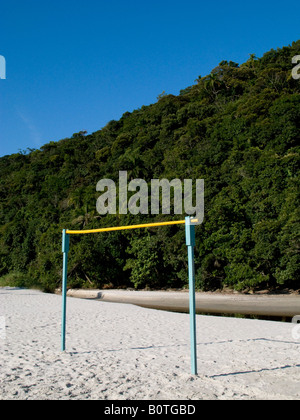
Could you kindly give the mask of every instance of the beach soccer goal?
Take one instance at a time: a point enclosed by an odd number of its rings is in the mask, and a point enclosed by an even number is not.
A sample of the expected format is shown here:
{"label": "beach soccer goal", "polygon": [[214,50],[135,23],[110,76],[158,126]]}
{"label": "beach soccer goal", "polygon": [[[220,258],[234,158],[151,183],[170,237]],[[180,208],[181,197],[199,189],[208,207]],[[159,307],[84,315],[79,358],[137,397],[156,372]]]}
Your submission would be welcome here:
{"label": "beach soccer goal", "polygon": [[62,316],[61,339],[61,350],[65,352],[66,346],[66,324],[67,282],[68,256],[70,240],[70,235],[78,235],[98,233],[134,229],[155,227],[173,225],[185,224],[185,230],[186,242],[188,253],[188,268],[189,290],[189,303],[190,325],[191,366],[191,371],[193,375],[197,375],[197,360],[196,337],[196,320],[195,297],[195,279],[194,258],[195,236],[195,225],[199,223],[197,219],[190,217],[186,217],[185,220],[153,223],[116,227],[112,227],[89,230],[70,230],[64,229],[62,233],[63,270],[62,279]]}

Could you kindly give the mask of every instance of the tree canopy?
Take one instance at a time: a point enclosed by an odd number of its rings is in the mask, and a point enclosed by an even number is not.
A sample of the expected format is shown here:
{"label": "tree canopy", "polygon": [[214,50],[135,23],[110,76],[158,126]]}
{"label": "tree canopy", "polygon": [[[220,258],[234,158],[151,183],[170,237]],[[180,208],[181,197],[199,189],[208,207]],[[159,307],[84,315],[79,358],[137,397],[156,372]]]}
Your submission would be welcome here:
{"label": "tree canopy", "polygon": [[[205,77],[199,76],[193,85],[182,90],[179,95],[160,94],[156,103],[123,114],[119,121],[111,121],[102,129],[92,134],[82,131],[58,142],[51,142],[36,150],[32,149],[0,158],[0,284],[13,284],[28,287],[38,285],[51,292],[60,285],[62,265],[61,246],[61,232],[63,228],[76,229],[96,228],[171,219],[173,215],[99,215],[96,210],[96,201],[99,196],[95,186],[100,179],[107,178],[117,181],[119,170],[126,170],[130,179],[141,178],[147,181],[158,178],[205,179],[205,215],[203,224],[196,229],[196,284],[198,289],[211,290],[230,287],[240,290],[264,288],[300,288],[299,261],[299,163],[300,81],[292,77],[292,57],[299,53],[300,40],[290,46],[267,52],[259,59],[252,54],[247,62],[240,65],[231,61],[223,61]],[[72,237],[70,251],[69,286],[74,287],[129,287],[144,288],[185,287],[187,283],[187,262],[183,228],[178,225],[161,228]]]}

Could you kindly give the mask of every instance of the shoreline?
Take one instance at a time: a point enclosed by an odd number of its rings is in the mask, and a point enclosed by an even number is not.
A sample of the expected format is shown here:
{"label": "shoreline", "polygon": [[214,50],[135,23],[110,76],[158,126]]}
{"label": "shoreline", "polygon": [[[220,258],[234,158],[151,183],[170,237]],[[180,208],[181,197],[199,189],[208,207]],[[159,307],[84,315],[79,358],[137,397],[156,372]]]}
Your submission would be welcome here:
{"label": "shoreline", "polygon": [[2,333],[0,337],[0,400],[140,400],[163,401],[177,400],[291,400],[300,399],[299,386],[300,366],[299,362],[300,326],[290,323],[196,315],[198,375],[191,375],[189,314],[150,310],[137,306],[86,299],[67,297],[67,330],[66,351],[62,352],[60,347],[61,329],[61,296],[30,289],[10,288],[0,288],[0,303],[2,322]]}
{"label": "shoreline", "polygon": [[[195,297],[197,314],[232,314],[251,315],[277,317],[292,317],[300,314],[300,295],[296,294],[255,294],[227,293],[205,292],[196,292]],[[106,302],[123,303],[132,304],[148,308],[179,312],[188,312],[189,308],[189,295],[188,290],[176,291],[141,291],[110,289],[68,289],[67,296],[85,299],[91,299]]]}

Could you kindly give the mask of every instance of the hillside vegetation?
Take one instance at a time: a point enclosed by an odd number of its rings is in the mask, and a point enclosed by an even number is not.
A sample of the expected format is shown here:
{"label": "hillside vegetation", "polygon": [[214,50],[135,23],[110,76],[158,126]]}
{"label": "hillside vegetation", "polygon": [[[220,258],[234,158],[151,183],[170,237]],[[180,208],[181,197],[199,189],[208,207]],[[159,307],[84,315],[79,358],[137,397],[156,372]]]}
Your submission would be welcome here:
{"label": "hillside vegetation", "polygon": [[[95,203],[100,194],[95,188],[99,179],[110,178],[117,184],[120,170],[127,170],[129,179],[141,178],[149,182],[154,178],[205,179],[205,216],[203,225],[196,227],[196,286],[201,290],[214,290],[229,286],[238,290],[287,288],[300,289],[299,260],[299,186],[300,81],[292,77],[292,57],[300,53],[300,40],[291,46],[269,51],[257,59],[253,54],[245,64],[223,61],[205,77],[199,76],[194,85],[181,91],[178,96],[162,94],[154,104],[124,114],[119,121],[111,121],[102,129],[90,135],[81,132],[58,142],[51,142],[36,150],[23,151],[0,159],[0,283],[29,287],[37,285],[50,292],[60,285],[62,268],[61,233],[63,228],[82,229],[181,219],[180,215],[98,215]],[[69,260],[69,287],[127,287],[144,288],[185,287],[187,283],[187,256],[183,226],[165,227],[71,237]]]}

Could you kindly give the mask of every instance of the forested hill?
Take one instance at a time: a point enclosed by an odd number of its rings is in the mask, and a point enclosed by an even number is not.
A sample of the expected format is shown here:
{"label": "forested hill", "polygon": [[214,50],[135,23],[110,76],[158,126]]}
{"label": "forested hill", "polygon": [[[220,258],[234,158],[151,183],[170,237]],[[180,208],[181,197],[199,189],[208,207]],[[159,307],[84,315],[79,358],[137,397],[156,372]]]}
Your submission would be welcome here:
{"label": "forested hill", "polygon": [[[269,51],[258,59],[253,54],[245,64],[223,61],[205,77],[198,77],[194,85],[181,91],[178,96],[162,94],[154,104],[124,114],[119,121],[110,121],[104,128],[90,135],[81,132],[61,141],[48,143],[39,150],[30,150],[0,158],[0,284],[24,286],[40,285],[46,290],[52,290],[60,285],[62,268],[61,235],[62,228],[79,229],[121,225],[160,220],[181,219],[183,216],[99,215],[96,209],[96,201],[100,194],[95,188],[99,179],[110,178],[118,182],[119,170],[127,170],[129,179],[141,178],[149,182],[154,178],[205,179],[205,222],[196,228],[196,277],[197,287],[204,290],[218,289],[226,286],[241,290],[265,288],[300,288],[299,259],[299,176],[300,80],[292,77],[292,57],[300,54],[300,40],[291,46]],[[132,287],[143,288],[184,287],[187,283],[187,256],[183,226],[165,227],[71,237],[69,272],[69,287]]]}

